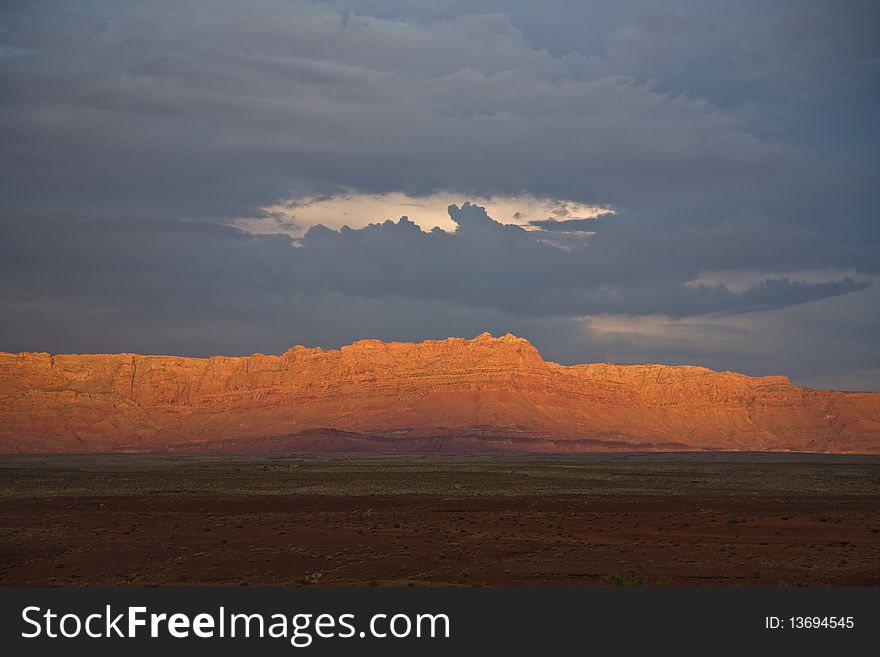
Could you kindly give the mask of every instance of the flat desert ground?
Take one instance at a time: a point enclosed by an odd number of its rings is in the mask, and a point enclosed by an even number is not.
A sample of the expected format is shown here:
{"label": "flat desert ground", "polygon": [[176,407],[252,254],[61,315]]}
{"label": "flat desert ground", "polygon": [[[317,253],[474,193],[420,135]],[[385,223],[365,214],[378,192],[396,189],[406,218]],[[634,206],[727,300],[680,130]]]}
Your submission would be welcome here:
{"label": "flat desert ground", "polygon": [[496,586],[880,586],[880,457],[791,454],[699,454],[589,454],[574,456],[303,455],[276,457],[120,455],[0,456],[0,584],[7,585]]}

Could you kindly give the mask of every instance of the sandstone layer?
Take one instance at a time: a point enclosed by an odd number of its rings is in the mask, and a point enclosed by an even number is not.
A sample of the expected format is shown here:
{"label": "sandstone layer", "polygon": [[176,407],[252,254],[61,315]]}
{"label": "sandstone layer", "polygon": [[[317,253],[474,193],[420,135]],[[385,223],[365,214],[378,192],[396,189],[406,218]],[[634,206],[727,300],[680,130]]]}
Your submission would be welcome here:
{"label": "sandstone layer", "polygon": [[472,340],[456,338],[412,344],[363,340],[335,351],[297,346],[280,356],[190,358],[128,354],[96,355],[0,354],[0,452],[200,451],[204,452],[387,451],[487,451],[730,450],[880,453],[880,393],[818,390],[795,386],[784,376],[753,377],[689,366],[594,364],[565,366],[545,361],[528,341],[509,335],[497,339],[486,333]]}

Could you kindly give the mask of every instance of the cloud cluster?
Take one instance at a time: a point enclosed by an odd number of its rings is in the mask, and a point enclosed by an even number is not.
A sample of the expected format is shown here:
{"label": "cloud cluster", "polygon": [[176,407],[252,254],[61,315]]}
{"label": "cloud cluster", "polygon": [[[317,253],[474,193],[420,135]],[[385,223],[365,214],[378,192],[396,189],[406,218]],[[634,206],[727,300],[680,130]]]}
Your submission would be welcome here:
{"label": "cloud cluster", "polygon": [[[748,312],[785,307],[864,289],[870,282],[850,277],[809,283],[775,276],[737,290],[721,282],[707,283],[696,279],[706,265],[741,267],[757,256],[747,246],[754,235],[730,226],[723,238],[728,251],[707,254],[707,247],[719,241],[717,234],[695,235],[674,244],[679,252],[672,263],[666,257],[674,243],[641,245],[627,235],[606,237],[601,226],[616,220],[590,220],[600,226],[594,234],[562,248],[543,239],[545,233],[494,221],[480,205],[449,205],[449,215],[458,228],[452,233],[437,228],[426,232],[406,217],[357,229],[314,226],[294,245],[286,235],[251,235],[214,222],[149,219],[94,220],[61,215],[50,218],[29,218],[10,227],[0,248],[5,296],[26,298],[37,293],[70,299],[83,295],[117,301],[128,299],[176,313],[195,311],[222,317],[247,316],[268,322],[291,295],[340,295],[350,298],[393,299],[444,303],[476,309],[491,309],[513,317],[575,317],[600,314],[663,314],[675,317]],[[832,264],[852,260],[853,253],[830,253],[819,236],[803,236],[800,246]]]}
{"label": "cloud cluster", "polygon": [[[620,207],[656,221],[704,221],[709,208],[726,220],[744,213],[772,215],[783,221],[821,221],[834,211],[840,224],[856,222],[865,207],[842,207],[842,199],[864,199],[877,179],[871,171],[852,163],[827,162],[799,145],[767,135],[768,117],[755,115],[749,93],[735,103],[710,102],[696,83],[666,90],[646,61],[673,61],[676,51],[660,59],[655,51],[674,32],[681,42],[698,33],[678,74],[699,81],[708,76],[692,62],[710,39],[708,17],[689,19],[649,12],[597,39],[592,53],[576,49],[557,52],[533,44],[533,15],[514,2],[510,13],[464,14],[427,19],[360,15],[330,5],[268,1],[255,8],[236,2],[78,4],[61,12],[59,5],[20,5],[5,13],[0,121],[4,134],[4,153],[0,162],[0,208],[110,214],[133,212],[208,218],[241,216],[285,197],[353,189],[369,193],[453,191],[463,195],[530,194]],[[735,61],[716,64],[715,76],[744,76],[749,57],[744,52]],[[759,15],[741,28],[749,34],[767,17]],[[598,17],[576,12],[577,24],[589,25]],[[803,48],[810,32],[789,48]]]}
{"label": "cloud cluster", "polygon": [[[848,278],[818,283],[792,281],[785,277],[770,278],[737,293],[722,283],[687,285],[706,266],[740,265],[751,257],[747,242],[755,236],[729,229],[725,245],[728,251],[708,259],[705,248],[718,241],[716,235],[694,235],[683,241],[679,235],[665,244],[640,245],[632,238],[606,237],[600,226],[594,237],[571,242],[567,250],[542,240],[542,231],[526,231],[522,227],[497,223],[480,207],[467,203],[448,207],[457,228],[454,234],[439,230],[424,232],[406,217],[357,229],[330,230],[319,226],[307,231],[295,256],[296,279],[304,281],[309,289],[341,292],[350,296],[389,297],[442,300],[477,308],[492,308],[514,315],[553,316],[578,316],[602,313],[643,314],[663,313],[672,316],[744,312],[778,308],[864,289],[869,283]],[[819,236],[813,236],[812,246],[806,238],[803,246],[814,249],[816,257],[827,249]],[[617,220],[591,220],[601,226]],[[676,256],[671,263],[667,256],[676,250]],[[736,239],[745,247],[737,252]]]}

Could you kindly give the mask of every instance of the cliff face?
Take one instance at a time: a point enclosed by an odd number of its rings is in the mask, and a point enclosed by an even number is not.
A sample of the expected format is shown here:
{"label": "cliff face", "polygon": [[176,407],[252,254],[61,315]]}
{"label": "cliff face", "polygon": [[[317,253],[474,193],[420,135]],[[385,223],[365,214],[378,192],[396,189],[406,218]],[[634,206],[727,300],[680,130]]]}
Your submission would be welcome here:
{"label": "cliff face", "polygon": [[416,344],[364,340],[334,351],[296,347],[280,356],[190,358],[123,354],[99,355],[0,354],[0,452],[169,451],[264,452],[297,450],[462,451],[698,450],[703,449],[880,453],[880,393],[848,393],[793,387],[786,377],[753,377],[695,367],[593,364],[568,367],[546,362],[529,342],[509,335],[499,338],[484,334],[472,340],[453,338]]}

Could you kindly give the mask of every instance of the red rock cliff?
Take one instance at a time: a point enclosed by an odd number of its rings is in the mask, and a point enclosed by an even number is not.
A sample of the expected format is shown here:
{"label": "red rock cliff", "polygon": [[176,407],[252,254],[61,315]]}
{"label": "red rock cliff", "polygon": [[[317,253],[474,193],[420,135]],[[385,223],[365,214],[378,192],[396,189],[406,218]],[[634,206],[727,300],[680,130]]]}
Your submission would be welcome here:
{"label": "red rock cliff", "polygon": [[663,450],[718,449],[880,453],[880,393],[848,393],[793,387],[786,377],[753,377],[686,366],[592,364],[566,367],[546,362],[528,341],[508,335],[497,339],[486,333],[472,340],[455,338],[411,344],[364,340],[335,351],[295,347],[280,356],[190,358],[125,354],[99,355],[0,354],[0,452],[63,452],[132,450],[213,451],[368,450],[389,451],[512,451]]}

